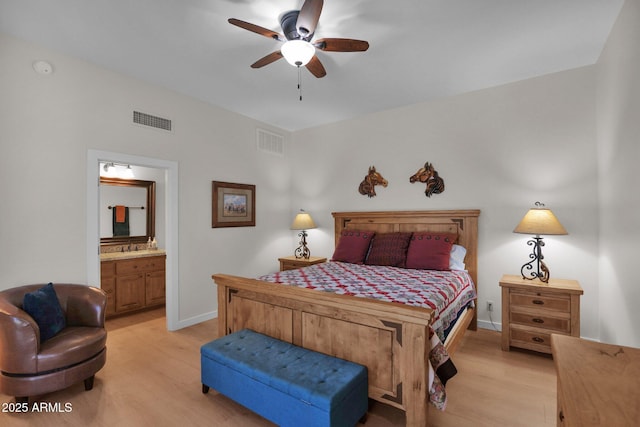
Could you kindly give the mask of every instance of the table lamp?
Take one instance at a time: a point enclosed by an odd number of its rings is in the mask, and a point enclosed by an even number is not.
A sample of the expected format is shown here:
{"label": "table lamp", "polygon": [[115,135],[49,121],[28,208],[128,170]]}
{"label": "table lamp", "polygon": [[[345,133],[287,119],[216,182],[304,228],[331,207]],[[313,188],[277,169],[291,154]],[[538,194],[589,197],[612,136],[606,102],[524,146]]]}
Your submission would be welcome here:
{"label": "table lamp", "polygon": [[[568,233],[550,209],[546,208],[543,203],[536,202],[535,207],[530,209],[525,215],[513,231],[514,233],[529,234],[536,234],[533,238],[526,243],[534,248],[529,257],[532,260],[522,266],[521,271],[523,279],[533,280],[537,278],[544,283],[548,283],[549,277],[549,270],[543,261],[544,258],[541,249],[544,244],[543,239],[540,235],[567,235]],[[536,270],[533,271],[535,264]]]}
{"label": "table lamp", "polygon": [[307,234],[306,230],[316,228],[316,226],[311,216],[303,210],[301,209],[299,213],[295,217],[291,227],[292,230],[301,230],[299,234],[297,235],[301,237],[300,246],[296,249],[294,253],[296,258],[300,259],[302,258],[309,259],[310,255],[310,251],[307,246],[306,238]]}

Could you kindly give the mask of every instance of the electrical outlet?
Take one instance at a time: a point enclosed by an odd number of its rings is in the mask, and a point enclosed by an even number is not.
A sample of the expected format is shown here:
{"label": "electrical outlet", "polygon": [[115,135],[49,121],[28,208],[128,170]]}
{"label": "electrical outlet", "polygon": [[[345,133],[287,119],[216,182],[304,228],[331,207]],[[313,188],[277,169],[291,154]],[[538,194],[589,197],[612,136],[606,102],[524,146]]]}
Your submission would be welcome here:
{"label": "electrical outlet", "polygon": [[487,301],[486,306],[487,311],[492,312],[493,310],[493,301]]}

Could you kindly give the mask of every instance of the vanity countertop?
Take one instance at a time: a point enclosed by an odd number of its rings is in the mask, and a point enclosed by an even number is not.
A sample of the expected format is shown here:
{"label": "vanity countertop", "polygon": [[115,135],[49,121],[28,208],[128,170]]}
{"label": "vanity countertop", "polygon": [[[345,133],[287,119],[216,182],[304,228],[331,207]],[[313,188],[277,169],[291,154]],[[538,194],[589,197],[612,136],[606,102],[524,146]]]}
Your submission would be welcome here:
{"label": "vanity countertop", "polygon": [[108,261],[115,260],[136,258],[166,255],[166,251],[161,249],[157,249],[155,250],[144,250],[132,251],[120,252],[100,253],[100,261]]}

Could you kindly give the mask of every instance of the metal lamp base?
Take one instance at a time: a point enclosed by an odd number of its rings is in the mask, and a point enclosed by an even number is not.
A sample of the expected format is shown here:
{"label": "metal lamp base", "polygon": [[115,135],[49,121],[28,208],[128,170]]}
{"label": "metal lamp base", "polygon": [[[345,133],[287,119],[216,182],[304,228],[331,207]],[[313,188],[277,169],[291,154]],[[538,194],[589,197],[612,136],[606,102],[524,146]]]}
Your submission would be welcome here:
{"label": "metal lamp base", "polygon": [[[548,283],[550,275],[549,269],[543,261],[544,257],[542,253],[541,249],[544,244],[542,237],[538,236],[527,242],[528,245],[533,246],[533,250],[529,257],[532,260],[523,265],[521,269],[521,274],[523,279],[530,280],[538,279],[544,283]],[[536,271],[533,271],[535,263]]]}
{"label": "metal lamp base", "polygon": [[309,259],[310,257],[310,251],[307,246],[306,239],[307,234],[305,230],[303,230],[298,234],[301,238],[300,242],[300,246],[295,250],[294,254],[297,259]]}

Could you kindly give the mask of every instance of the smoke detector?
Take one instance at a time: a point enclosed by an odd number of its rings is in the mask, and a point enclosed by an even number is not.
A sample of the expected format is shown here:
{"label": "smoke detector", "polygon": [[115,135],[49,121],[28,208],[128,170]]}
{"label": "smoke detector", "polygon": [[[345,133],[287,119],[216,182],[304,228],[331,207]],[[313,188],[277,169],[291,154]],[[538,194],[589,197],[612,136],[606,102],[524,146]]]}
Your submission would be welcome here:
{"label": "smoke detector", "polygon": [[33,69],[39,74],[45,75],[49,75],[53,73],[53,69],[52,65],[48,62],[47,61],[39,60],[40,61],[35,61],[33,64]]}

